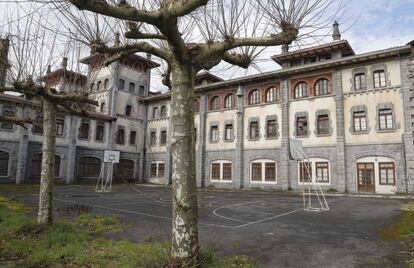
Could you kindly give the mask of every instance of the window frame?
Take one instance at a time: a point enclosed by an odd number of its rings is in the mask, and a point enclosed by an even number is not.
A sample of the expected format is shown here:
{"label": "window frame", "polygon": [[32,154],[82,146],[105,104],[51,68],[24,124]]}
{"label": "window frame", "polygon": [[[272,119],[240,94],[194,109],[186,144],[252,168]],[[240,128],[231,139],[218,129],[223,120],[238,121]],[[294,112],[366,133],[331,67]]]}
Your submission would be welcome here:
{"label": "window frame", "polygon": [[[331,89],[330,91],[331,84],[329,80],[330,79],[324,78],[320,78],[322,79],[318,79],[315,84],[315,96],[326,96],[331,94]],[[321,83],[323,83],[322,91],[322,95],[321,92]]]}
{"label": "window frame", "polygon": [[[378,130],[381,131],[388,131],[393,130],[395,129],[394,118],[394,113],[392,108],[386,107],[388,108],[379,108],[378,111]],[[384,119],[385,125],[385,129],[384,126],[382,124],[382,119]],[[386,111],[386,113],[383,112]]]}
{"label": "window frame", "polygon": [[130,133],[129,140],[129,144],[132,145],[136,145],[136,141],[137,131],[133,130],[131,130]]}
{"label": "window frame", "polygon": [[210,101],[210,111],[216,111],[221,109],[220,104],[221,100],[219,96],[213,96]]}
{"label": "window frame", "polygon": [[248,97],[248,105],[256,105],[261,104],[262,101],[261,96],[261,91],[258,89],[253,89],[249,92]]}
{"label": "window frame", "polygon": [[384,69],[381,69],[373,71],[373,84],[375,89],[379,88],[383,88],[387,86],[387,83],[386,74]]}
{"label": "window frame", "polygon": [[134,82],[130,82],[129,84],[128,91],[131,93],[135,93],[135,86],[136,86]]}
{"label": "window frame", "polygon": [[[378,164],[379,178],[378,176],[379,184],[380,185],[391,186],[395,186],[396,184],[396,172],[395,163],[393,162],[379,162]],[[387,170],[385,171],[392,170],[392,173],[393,179],[392,183],[388,182],[389,180],[388,175],[389,175],[387,171],[386,179],[387,183],[383,183],[382,180],[382,170]],[[392,165],[392,168],[386,167],[380,167],[383,165]]]}
{"label": "window frame", "polygon": [[219,142],[220,138],[219,130],[219,126],[217,125],[211,125],[210,128],[210,141],[211,143],[215,143]]}
{"label": "window frame", "polygon": [[[228,160],[215,160],[210,163],[210,181],[213,182],[228,183],[232,183],[234,175],[233,166],[233,162]],[[226,165],[228,169],[228,165],[230,165],[230,180],[227,175],[225,178],[225,165]],[[217,169],[219,170],[214,170]]]}
{"label": "window frame", "polygon": [[[309,124],[307,116],[297,116],[296,120],[295,124],[296,123],[295,129],[296,131],[296,137],[308,137],[309,135]],[[302,129],[301,131],[299,124],[300,123],[307,123],[301,127],[306,127],[306,131]]]}
{"label": "window frame", "polygon": [[[65,119],[63,118],[56,118],[56,136],[62,137],[64,135],[65,125]],[[62,127],[59,127],[60,126]]]}
{"label": "window frame", "polygon": [[[309,87],[308,83],[305,81],[301,81],[296,84],[294,88],[294,94],[293,94],[294,99],[302,99],[307,98],[310,96]],[[307,94],[304,94],[305,93]]]}
{"label": "window frame", "polygon": [[[277,174],[278,168],[277,161],[269,159],[255,159],[250,162],[250,184],[277,184],[278,177]],[[267,171],[270,163],[274,165],[274,172],[272,177],[274,177],[274,180],[270,180],[268,179],[269,175]],[[255,170],[259,171],[259,174],[255,174]],[[258,177],[260,177],[260,181],[259,179]]]}
{"label": "window frame", "polygon": [[265,102],[268,103],[274,103],[278,101],[279,101],[279,88],[275,86],[270,86],[272,87],[267,88],[265,92]]}
{"label": "window frame", "polygon": [[167,130],[161,130],[160,135],[160,146],[165,146],[167,143]]}
{"label": "window frame", "polygon": [[[100,122],[98,122],[96,123],[95,136],[95,141],[102,142],[104,141],[105,131],[105,124]],[[102,138],[100,139],[98,139],[98,129],[101,128],[102,128]]]}
{"label": "window frame", "polygon": [[116,135],[116,144],[121,145],[125,145],[125,129],[121,127],[119,128],[118,129]]}
{"label": "window frame", "polygon": [[227,109],[231,109],[235,107],[235,95],[232,93],[230,93],[226,95],[224,99],[224,108]]}
{"label": "window frame", "polygon": [[[353,111],[352,124],[353,124],[352,128],[354,133],[366,133],[368,130],[368,124],[367,111],[365,110],[360,110],[358,111]],[[365,129],[362,129],[362,123],[363,121],[365,125]],[[358,131],[356,127],[357,126],[356,122],[358,122],[359,126],[359,127]],[[358,114],[363,114],[361,113],[365,114],[363,116],[361,115],[355,115]]]}
{"label": "window frame", "polygon": [[157,135],[156,132],[157,134],[156,130],[151,130],[150,133],[150,146],[155,146],[157,145],[156,138]]}
{"label": "window frame", "polygon": [[[89,134],[90,136],[91,127],[91,123],[90,121],[82,120],[78,130],[78,139],[81,140],[88,140],[90,139]],[[87,124],[87,133],[86,137],[82,134],[85,134],[86,132],[86,130],[84,128]]]}
{"label": "window frame", "polygon": [[366,90],[367,88],[367,80],[366,73],[361,72],[354,74],[354,87],[355,91],[359,91]]}
{"label": "window frame", "polygon": [[128,117],[132,116],[132,105],[129,105],[129,104],[125,106],[125,116]]}
{"label": "window frame", "polygon": [[125,88],[125,83],[126,83],[124,79],[123,80],[122,78],[118,80],[118,86],[120,90],[124,90]]}
{"label": "window frame", "polygon": [[[328,161],[316,161],[315,164],[315,174],[316,182],[319,183],[326,183],[324,184],[330,183],[330,162]],[[320,169],[325,170],[326,168],[327,172],[327,175],[326,173],[327,180],[323,180],[326,179],[322,171],[322,176],[323,177],[322,180],[319,180],[318,174],[318,170],[320,170]],[[327,166],[322,166],[322,165],[326,165]]]}
{"label": "window frame", "polygon": [[[320,136],[326,136],[331,134],[330,131],[330,118],[328,114],[320,114],[318,115],[317,116],[317,135]],[[323,120],[321,119],[322,117],[323,119]],[[320,131],[323,130],[322,132]]]}
{"label": "window frame", "polygon": [[[249,122],[249,139],[252,140],[259,140],[260,138],[260,125],[258,120],[254,120]],[[255,133],[254,134],[254,135],[251,134]]]}
{"label": "window frame", "polygon": [[[231,123],[227,123],[225,124],[224,133],[224,141],[228,141],[227,142],[235,140],[234,139],[234,125]],[[227,135],[229,134],[229,136]],[[229,130],[229,133],[228,132]]]}

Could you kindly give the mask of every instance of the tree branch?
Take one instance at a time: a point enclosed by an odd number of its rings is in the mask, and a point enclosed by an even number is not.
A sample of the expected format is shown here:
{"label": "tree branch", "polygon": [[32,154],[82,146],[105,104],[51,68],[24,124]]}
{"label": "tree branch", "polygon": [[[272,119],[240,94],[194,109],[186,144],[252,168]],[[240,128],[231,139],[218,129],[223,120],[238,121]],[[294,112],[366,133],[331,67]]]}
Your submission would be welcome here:
{"label": "tree branch", "polygon": [[169,17],[179,17],[184,16],[189,14],[198,8],[207,4],[209,0],[179,0],[177,1],[165,1],[160,10],[161,13]]}
{"label": "tree branch", "polygon": [[109,5],[106,0],[69,0],[69,2],[76,6],[79,10],[86,10],[103,15],[125,20],[140,22],[144,22],[153,25],[157,25],[159,17],[159,11],[151,11],[139,10],[129,5],[122,5],[118,6]]}
{"label": "tree branch", "polygon": [[7,123],[13,123],[22,127],[26,129],[28,128],[24,125],[27,124],[35,124],[35,120],[28,118],[23,118],[4,116],[0,116],[0,122]]}
{"label": "tree branch", "polygon": [[163,40],[167,39],[163,35],[155,33],[144,33],[136,29],[132,30],[130,30],[125,33],[125,37],[128,39],[158,39]]}
{"label": "tree branch", "polygon": [[225,52],[225,53],[223,56],[223,60],[228,63],[239,66],[239,67],[247,69],[250,65],[252,61],[252,60],[248,55],[244,55],[235,53]]}

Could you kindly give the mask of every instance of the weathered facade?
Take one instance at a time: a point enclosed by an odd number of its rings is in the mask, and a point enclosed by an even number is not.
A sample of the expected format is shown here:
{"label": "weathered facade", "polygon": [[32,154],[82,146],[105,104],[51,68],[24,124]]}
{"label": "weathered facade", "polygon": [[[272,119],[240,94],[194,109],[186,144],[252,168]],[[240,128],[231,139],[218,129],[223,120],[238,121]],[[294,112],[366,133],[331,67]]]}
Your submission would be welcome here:
{"label": "weathered facade", "polygon": [[[356,55],[348,42],[335,36],[332,43],[291,52],[284,46],[282,54],[272,57],[283,68],[276,71],[224,81],[207,73],[198,76],[194,109],[195,114],[197,163],[197,182],[200,187],[288,189],[298,190],[308,179],[305,170],[307,164],[291,160],[289,156],[289,139],[300,139],[311,160],[310,168],[323,188],[344,192],[384,193],[388,194],[414,192],[414,52],[413,43],[385,50]],[[166,184],[170,182],[171,166],[170,139],[170,93],[154,94],[149,92],[150,70],[158,66],[148,58],[133,56],[105,67],[100,56],[94,55],[81,61],[90,67],[85,82],[100,105],[94,118],[63,117],[63,129],[57,140],[56,177],[70,183],[78,179],[96,179],[99,172],[104,150],[121,150],[121,161],[114,176],[137,181]],[[0,180],[22,182],[37,178],[42,136],[17,126],[0,127]],[[30,100],[1,94],[0,103],[3,112],[23,113],[30,108]],[[56,87],[65,83],[77,86],[80,81],[68,79],[59,70],[47,75],[57,81]]]}

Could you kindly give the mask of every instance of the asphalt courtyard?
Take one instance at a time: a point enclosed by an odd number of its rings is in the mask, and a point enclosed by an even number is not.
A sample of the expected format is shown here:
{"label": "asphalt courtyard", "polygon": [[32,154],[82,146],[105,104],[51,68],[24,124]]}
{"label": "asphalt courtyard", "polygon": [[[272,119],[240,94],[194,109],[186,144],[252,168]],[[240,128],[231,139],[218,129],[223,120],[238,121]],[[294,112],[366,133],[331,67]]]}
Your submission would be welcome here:
{"label": "asphalt courtyard", "polygon": [[[361,267],[370,258],[381,258],[395,251],[397,245],[383,242],[378,232],[384,227],[391,224],[400,213],[401,200],[391,199],[331,196],[326,198],[332,210],[324,212],[303,212],[303,201],[301,195],[254,191],[223,191],[209,190],[199,192],[199,226],[201,245],[214,247],[219,254],[244,254],[255,257],[262,267]],[[171,191],[165,187],[135,186],[135,190],[127,185],[115,185],[110,193],[96,193],[91,185],[72,185],[70,186],[56,186],[54,194],[55,206],[62,208],[80,204],[90,207],[93,212],[117,213],[127,220],[133,222],[132,227],[113,238],[124,238],[136,241],[144,241],[149,239],[166,240],[170,239],[171,219]],[[14,197],[31,205],[36,208],[38,199],[37,188],[17,194],[13,193]]]}

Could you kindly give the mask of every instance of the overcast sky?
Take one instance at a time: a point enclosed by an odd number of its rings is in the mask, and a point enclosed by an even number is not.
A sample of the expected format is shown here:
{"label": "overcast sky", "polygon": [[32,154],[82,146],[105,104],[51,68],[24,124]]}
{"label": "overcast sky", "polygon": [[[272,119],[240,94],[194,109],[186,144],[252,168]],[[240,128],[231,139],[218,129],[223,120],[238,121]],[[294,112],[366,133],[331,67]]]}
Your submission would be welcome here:
{"label": "overcast sky", "polygon": [[[414,0],[351,0],[345,13],[352,15],[339,18],[340,28],[342,32],[342,39],[348,40],[357,54],[403,45],[414,39]],[[271,60],[269,56],[280,53],[280,48],[275,47],[269,48],[263,53],[261,61],[258,64],[259,68],[250,68],[246,70],[234,67],[229,69],[229,67],[224,65],[215,66],[211,71],[215,74],[225,79],[230,79],[245,75],[276,70],[281,68]],[[164,89],[160,82],[159,72],[154,70],[152,80],[152,92]],[[4,16],[5,10],[9,9],[18,8],[9,3],[7,4],[0,0],[0,17]],[[328,42],[332,41],[332,37],[328,37],[323,41]],[[22,0],[18,0],[18,2],[27,2]],[[334,0],[339,2],[341,0]]]}

